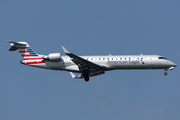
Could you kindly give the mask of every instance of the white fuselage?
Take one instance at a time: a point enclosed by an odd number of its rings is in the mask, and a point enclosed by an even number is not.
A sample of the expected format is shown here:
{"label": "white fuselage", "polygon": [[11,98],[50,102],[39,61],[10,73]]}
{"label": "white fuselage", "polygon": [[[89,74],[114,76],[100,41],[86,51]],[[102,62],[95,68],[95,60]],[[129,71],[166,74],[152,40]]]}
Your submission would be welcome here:
{"label": "white fuselage", "polygon": [[[173,66],[174,66],[175,68],[176,64],[165,58],[161,56],[157,55],[115,55],[111,56],[79,56],[82,58],[98,65],[104,67],[104,71],[114,70],[119,69],[167,69]],[[45,60],[45,64],[35,64],[31,65],[30,63],[31,66],[43,68],[47,69],[58,70],[62,70],[74,72],[83,72],[79,70],[78,65],[74,64],[74,63],[69,56],[61,56],[61,60],[59,61],[51,61]],[[89,72],[93,71],[93,69],[90,69]]]}
{"label": "white fuselage", "polygon": [[[23,64],[35,67],[54,70],[60,70],[69,71],[73,79],[74,78],[84,78],[86,82],[89,81],[89,77],[96,76],[102,74],[104,74],[106,70],[107,71],[121,69],[165,69],[165,71],[169,70],[173,70],[177,65],[169,60],[161,56],[157,55],[116,55],[110,56],[112,55],[106,56],[78,56],[70,52],[63,46],[62,47],[62,48],[64,52],[67,56],[63,56],[62,57],[60,53],[51,53],[47,55],[40,55],[35,52],[29,45],[27,42],[18,42],[8,41],[6,42],[10,43],[11,47],[8,51],[13,51],[18,50],[21,55],[24,59],[20,62]],[[81,73],[81,75],[77,76],[72,73],[73,72]],[[164,75],[167,75],[167,73],[168,72],[164,72]]]}

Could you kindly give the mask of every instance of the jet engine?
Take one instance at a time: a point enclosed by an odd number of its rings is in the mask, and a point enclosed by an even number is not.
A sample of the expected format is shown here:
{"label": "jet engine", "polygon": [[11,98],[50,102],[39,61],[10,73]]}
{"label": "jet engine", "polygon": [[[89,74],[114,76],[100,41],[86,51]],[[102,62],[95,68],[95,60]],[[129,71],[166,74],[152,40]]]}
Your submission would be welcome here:
{"label": "jet engine", "polygon": [[60,61],[61,59],[61,54],[59,53],[52,53],[48,55],[43,57],[44,60],[55,61]]}

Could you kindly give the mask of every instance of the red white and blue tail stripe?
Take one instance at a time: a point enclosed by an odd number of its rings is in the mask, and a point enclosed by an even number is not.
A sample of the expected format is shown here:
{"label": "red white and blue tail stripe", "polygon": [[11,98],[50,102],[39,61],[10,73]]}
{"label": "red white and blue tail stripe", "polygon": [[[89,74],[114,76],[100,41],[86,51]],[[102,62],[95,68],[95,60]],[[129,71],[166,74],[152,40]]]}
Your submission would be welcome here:
{"label": "red white and blue tail stripe", "polygon": [[12,44],[10,45],[12,46],[9,50],[9,51],[13,51],[18,50],[21,55],[22,56],[24,60],[23,59],[23,63],[28,65],[39,64],[45,64],[44,59],[43,61],[42,56],[38,55],[28,44],[29,43],[23,42],[18,42],[6,41]]}

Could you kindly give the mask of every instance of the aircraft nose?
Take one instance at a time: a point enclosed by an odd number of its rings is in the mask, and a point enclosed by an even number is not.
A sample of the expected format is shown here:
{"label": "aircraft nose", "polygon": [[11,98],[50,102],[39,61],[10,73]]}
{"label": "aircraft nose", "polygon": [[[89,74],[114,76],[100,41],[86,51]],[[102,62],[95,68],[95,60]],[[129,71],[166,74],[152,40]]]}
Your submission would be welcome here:
{"label": "aircraft nose", "polygon": [[176,67],[178,65],[172,62],[170,62],[170,65]]}

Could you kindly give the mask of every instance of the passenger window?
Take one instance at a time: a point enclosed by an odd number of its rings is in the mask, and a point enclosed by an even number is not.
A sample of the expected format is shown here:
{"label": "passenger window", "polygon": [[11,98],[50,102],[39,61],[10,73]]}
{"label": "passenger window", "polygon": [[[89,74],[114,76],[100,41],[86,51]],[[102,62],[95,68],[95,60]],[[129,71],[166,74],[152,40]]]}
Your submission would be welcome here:
{"label": "passenger window", "polygon": [[112,59],[113,61],[113,58]]}
{"label": "passenger window", "polygon": [[93,58],[90,59],[93,60]]}
{"label": "passenger window", "polygon": [[102,59],[105,60],[105,58]]}
{"label": "passenger window", "polygon": [[101,58],[98,59],[101,60]]}

